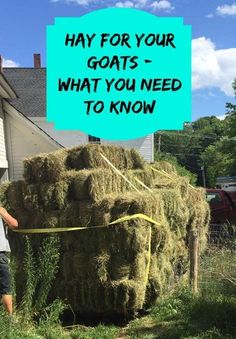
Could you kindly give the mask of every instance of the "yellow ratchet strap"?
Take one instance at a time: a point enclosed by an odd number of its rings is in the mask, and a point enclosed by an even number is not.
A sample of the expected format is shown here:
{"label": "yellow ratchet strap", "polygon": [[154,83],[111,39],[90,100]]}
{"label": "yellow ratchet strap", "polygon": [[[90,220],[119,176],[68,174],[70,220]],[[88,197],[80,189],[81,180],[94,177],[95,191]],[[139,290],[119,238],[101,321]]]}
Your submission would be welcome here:
{"label": "yellow ratchet strap", "polygon": [[161,224],[144,214],[134,214],[128,216],[122,217],[112,222],[107,225],[96,226],[86,227],[70,227],[58,228],[54,228],[24,229],[14,229],[12,230],[16,233],[27,234],[39,234],[52,233],[67,232],[74,231],[87,230],[97,228],[104,228],[121,223],[127,221],[133,220],[134,219],[138,219],[145,220],[149,222],[158,226],[162,225]]}

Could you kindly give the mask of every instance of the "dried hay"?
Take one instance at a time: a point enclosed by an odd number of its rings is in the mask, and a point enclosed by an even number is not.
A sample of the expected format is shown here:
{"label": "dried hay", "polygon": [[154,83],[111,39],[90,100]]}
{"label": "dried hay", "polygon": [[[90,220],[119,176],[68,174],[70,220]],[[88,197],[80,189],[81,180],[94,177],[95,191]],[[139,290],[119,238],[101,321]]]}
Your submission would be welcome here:
{"label": "dried hay", "polygon": [[69,199],[69,185],[68,181],[64,180],[61,180],[53,184],[47,183],[46,183],[39,185],[38,186],[39,194],[39,198],[42,203],[44,211],[56,210],[60,210],[64,209]]}
{"label": "dried hay", "polygon": [[100,157],[100,152],[107,157],[112,164],[120,170],[125,169],[132,169],[143,168],[144,164],[144,160],[143,159],[136,150],[132,149],[127,149],[120,147],[109,145],[104,146],[102,145],[88,145],[83,148],[82,153],[86,168],[92,168],[105,167],[109,168],[109,165]]}
{"label": "dried hay", "polygon": [[[145,292],[146,288],[144,282],[147,278],[147,273],[149,257],[149,232],[150,224],[146,222],[134,221],[132,224],[128,223],[124,226],[113,226],[103,229],[89,229],[77,235],[74,239],[74,244],[77,243],[77,252],[73,252],[63,255],[63,267],[61,267],[61,276],[65,279],[72,278],[75,286],[77,286],[75,294],[68,290],[65,291],[64,297],[69,298],[74,310],[81,312],[101,312],[105,313],[114,312],[123,313],[142,308],[145,298]],[[133,245],[138,244],[138,248]],[[75,297],[80,298],[75,300]],[[71,259],[73,264],[71,266]]]}
{"label": "dried hay", "polygon": [[186,177],[182,177],[177,174],[172,168],[174,168],[172,164],[168,164],[170,165],[169,170],[165,163],[167,162],[161,162],[159,163],[155,163],[155,166],[151,166],[153,174],[153,187],[157,188],[178,189],[183,197],[187,194],[188,194],[188,191],[191,186],[189,183],[189,179]]}
{"label": "dried hay", "polygon": [[[63,178],[68,179],[70,183],[70,195],[71,199],[77,201],[86,200],[90,200],[95,202],[100,200],[108,194],[115,193],[122,193],[134,190],[130,184],[124,180],[121,176],[110,169],[105,169],[99,168],[88,170],[86,169],[78,171],[73,171],[75,170],[65,172]],[[132,183],[136,185],[134,178],[140,179],[143,183],[149,187],[153,186],[153,177],[151,169],[147,167],[144,168],[146,169],[122,171],[126,178]]]}
{"label": "dried hay", "polygon": [[163,171],[169,174],[176,173],[176,169],[174,165],[166,161],[157,161],[159,162],[155,162],[151,164],[152,167],[160,171]]}
{"label": "dried hay", "polygon": [[43,153],[33,157],[28,158],[24,160],[24,177],[27,183],[35,184],[36,183],[55,182],[61,179],[65,170],[69,170],[73,169],[76,170],[96,168],[109,168],[109,165],[100,157],[100,152],[104,154],[118,169],[142,169],[144,166],[144,161],[136,150],[132,149],[127,149],[115,146],[91,145],[87,145],[69,149],[64,149],[50,153]]}
{"label": "dried hay", "polygon": [[[85,231],[64,233],[60,234],[62,247],[60,271],[52,292],[52,296],[66,298],[75,311],[91,313],[113,313],[124,314],[149,306],[160,295],[171,287],[188,268],[188,237],[190,229],[199,229],[201,250],[204,249],[209,218],[209,209],[205,199],[203,190],[194,188],[189,185],[188,179],[178,176],[173,166],[163,161],[153,165],[157,171],[152,170],[150,165],[144,164],[142,159],[132,150],[127,150],[113,146],[101,146],[93,145],[76,148],[38,156],[25,161],[25,180],[0,186],[1,201],[12,210],[20,222],[20,227],[29,228],[45,228],[87,226]],[[107,225],[118,218],[142,212],[159,222],[161,226],[153,225],[146,221],[138,219],[127,221],[117,225],[100,228],[91,228],[91,226]],[[98,153],[103,153],[141,192],[135,192],[125,180],[109,169]],[[12,251],[17,257],[22,259],[22,244],[19,235],[11,234]],[[36,254],[42,239],[40,235],[31,237]],[[152,193],[145,190],[133,179],[138,179],[152,189]]]}
{"label": "dried hay", "polygon": [[55,182],[61,179],[62,174],[65,169],[65,165],[67,154],[66,150],[64,149],[58,151],[50,153],[43,153],[36,156],[25,159],[23,163],[24,167],[24,177],[27,183],[31,183],[32,184],[36,183],[51,182]]}

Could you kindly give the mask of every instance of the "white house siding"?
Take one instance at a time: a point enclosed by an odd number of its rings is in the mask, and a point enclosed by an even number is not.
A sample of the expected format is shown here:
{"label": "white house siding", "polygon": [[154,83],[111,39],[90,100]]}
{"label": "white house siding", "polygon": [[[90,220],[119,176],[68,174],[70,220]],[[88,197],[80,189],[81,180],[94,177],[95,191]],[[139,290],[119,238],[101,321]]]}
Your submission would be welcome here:
{"label": "white house siding", "polygon": [[[88,142],[88,135],[82,132],[78,131],[59,131],[55,130],[53,123],[48,123],[45,118],[41,117],[32,117],[31,120],[41,128],[49,135],[60,144],[65,147],[71,147],[89,143]],[[133,148],[137,149],[140,153],[147,161],[152,162],[153,160],[153,151],[154,147],[153,142],[153,134],[146,137],[142,138],[125,141],[111,141],[101,140],[101,144],[114,144],[128,148]]]}
{"label": "white house siding", "polygon": [[30,117],[31,120],[49,135],[60,144],[64,146],[65,147],[70,147],[77,146],[83,144],[87,144],[88,142],[88,136],[82,132],[78,131],[61,131],[55,130],[54,125],[55,124],[47,122],[44,117]]}
{"label": "white house siding", "polygon": [[122,146],[126,148],[134,148],[143,156],[145,160],[149,162],[153,162],[154,160],[154,156],[153,152],[154,148],[154,139],[153,134],[151,134],[147,136],[142,138],[135,139],[124,141],[108,141],[102,140],[102,144],[114,144]]}
{"label": "white house siding", "polygon": [[23,117],[19,115],[17,116],[16,112],[11,112],[10,110],[5,113],[7,136],[7,148],[9,164],[9,180],[17,180],[22,179],[23,175],[23,159],[30,156],[45,152],[49,152],[54,151],[61,147],[49,139],[45,134],[36,127],[29,121]]}
{"label": "white house siding", "polygon": [[6,146],[5,139],[4,122],[4,114],[3,112],[2,101],[0,97],[0,167],[1,169],[8,168],[8,164],[6,156]]}

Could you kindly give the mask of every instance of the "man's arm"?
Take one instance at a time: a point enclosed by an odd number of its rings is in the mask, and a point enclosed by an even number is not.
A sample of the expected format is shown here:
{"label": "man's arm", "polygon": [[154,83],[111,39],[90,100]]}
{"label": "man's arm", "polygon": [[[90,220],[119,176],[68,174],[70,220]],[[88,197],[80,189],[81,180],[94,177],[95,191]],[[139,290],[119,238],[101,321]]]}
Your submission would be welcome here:
{"label": "man's arm", "polygon": [[1,207],[0,208],[0,215],[7,224],[9,228],[13,229],[18,227],[18,221],[7,212],[5,208]]}

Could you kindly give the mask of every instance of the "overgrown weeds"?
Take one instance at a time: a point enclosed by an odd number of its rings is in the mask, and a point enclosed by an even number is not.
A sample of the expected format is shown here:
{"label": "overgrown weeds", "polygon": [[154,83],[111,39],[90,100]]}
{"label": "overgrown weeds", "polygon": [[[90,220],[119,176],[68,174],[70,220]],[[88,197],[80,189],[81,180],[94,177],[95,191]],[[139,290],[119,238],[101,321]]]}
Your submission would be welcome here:
{"label": "overgrown weeds", "polygon": [[159,300],[155,306],[150,310],[150,314],[143,318],[137,319],[129,324],[126,334],[129,338],[136,339],[140,338],[151,339],[214,339],[231,339],[236,338],[236,263],[235,238],[225,237],[224,233],[224,237],[220,239],[220,245],[216,246],[210,245],[207,251],[201,258],[200,275],[200,289],[199,294],[193,295],[188,286],[182,287]]}

